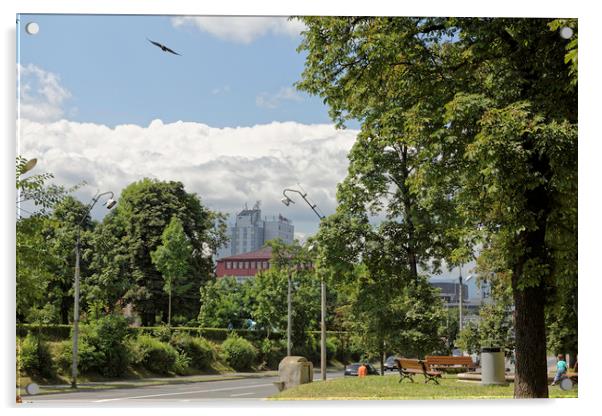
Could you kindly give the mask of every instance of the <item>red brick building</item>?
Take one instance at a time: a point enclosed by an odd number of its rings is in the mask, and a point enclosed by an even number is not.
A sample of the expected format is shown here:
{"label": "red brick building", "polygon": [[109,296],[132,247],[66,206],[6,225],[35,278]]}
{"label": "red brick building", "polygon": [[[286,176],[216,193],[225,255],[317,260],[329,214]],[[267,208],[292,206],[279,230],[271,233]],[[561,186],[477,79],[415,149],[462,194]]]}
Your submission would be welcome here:
{"label": "red brick building", "polygon": [[240,282],[248,278],[253,277],[262,270],[270,268],[270,263],[272,252],[271,247],[265,247],[259,250],[222,258],[217,260],[216,275],[219,278],[227,276],[233,276]]}

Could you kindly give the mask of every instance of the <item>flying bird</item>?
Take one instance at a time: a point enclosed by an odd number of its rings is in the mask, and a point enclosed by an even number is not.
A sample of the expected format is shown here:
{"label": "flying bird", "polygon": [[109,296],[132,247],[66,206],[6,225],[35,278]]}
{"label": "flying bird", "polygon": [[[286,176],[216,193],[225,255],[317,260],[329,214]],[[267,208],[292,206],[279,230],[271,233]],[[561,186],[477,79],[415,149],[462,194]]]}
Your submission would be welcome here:
{"label": "flying bird", "polygon": [[176,55],[181,56],[180,54],[174,51],[166,46],[159,43],[151,40],[147,38],[148,41],[154,45],[160,48],[162,51],[171,53]]}

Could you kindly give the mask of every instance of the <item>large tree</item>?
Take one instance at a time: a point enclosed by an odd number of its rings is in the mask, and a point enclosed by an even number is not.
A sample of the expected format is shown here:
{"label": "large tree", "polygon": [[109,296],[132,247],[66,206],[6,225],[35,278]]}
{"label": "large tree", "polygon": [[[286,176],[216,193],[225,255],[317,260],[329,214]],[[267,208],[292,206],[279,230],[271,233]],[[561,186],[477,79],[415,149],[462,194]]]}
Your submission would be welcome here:
{"label": "large tree", "polygon": [[224,240],[223,216],[206,208],[196,194],[187,192],[181,182],[144,179],[128,186],[121,192],[120,201],[112,215],[108,215],[103,222],[103,227],[111,227],[112,232],[116,233],[116,245],[111,250],[98,252],[92,255],[105,257],[96,261],[100,264],[106,264],[113,252],[117,252],[120,256],[118,260],[126,262],[125,267],[121,265],[106,276],[109,282],[113,281],[117,275],[123,273],[127,279],[132,279],[127,291],[123,294],[124,302],[131,302],[141,317],[143,325],[153,325],[157,317],[167,322],[169,311],[169,300],[163,289],[165,284],[162,274],[153,263],[151,255],[162,242],[161,238],[164,230],[174,216],[181,222],[183,230],[192,249],[190,261],[190,287],[173,307],[173,314],[190,319],[196,318],[199,310],[199,291],[202,283],[210,279],[213,273],[213,262],[210,256]]}
{"label": "large tree", "polygon": [[[544,308],[555,301],[558,286],[576,287],[577,103],[576,41],[562,39],[550,19],[533,19],[314,17],[302,19],[307,27],[299,50],[308,52],[300,88],[323,97],[333,119],[340,125],[353,118],[362,123],[355,149],[363,145],[364,167],[356,175],[352,170],[347,188],[354,190],[349,200],[361,202],[360,211],[382,203],[386,192],[402,192],[393,196],[388,205],[397,204],[404,229],[400,236],[409,256],[419,247],[411,235],[419,230],[432,238],[432,248],[423,252],[425,256],[443,256],[453,264],[468,260],[477,241],[483,244],[484,251],[494,250],[503,262],[503,270],[510,270],[516,327],[515,397],[548,397]],[[394,167],[382,159],[392,155],[398,157]],[[408,210],[404,205],[409,195],[415,205]],[[384,185],[381,178],[380,171],[389,174]],[[568,21],[575,31],[577,22]]]}

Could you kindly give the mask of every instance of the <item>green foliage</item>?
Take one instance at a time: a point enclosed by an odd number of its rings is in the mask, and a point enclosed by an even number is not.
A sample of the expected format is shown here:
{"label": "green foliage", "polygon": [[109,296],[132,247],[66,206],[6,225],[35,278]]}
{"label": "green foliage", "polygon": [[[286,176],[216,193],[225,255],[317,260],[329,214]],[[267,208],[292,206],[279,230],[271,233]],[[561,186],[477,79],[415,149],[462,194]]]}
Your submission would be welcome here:
{"label": "green foliage", "polygon": [[[576,287],[577,253],[577,103],[576,70],[577,38],[567,41],[553,31],[566,24],[577,32],[576,18],[560,22],[549,19],[459,18],[304,17],[306,27],[299,50],[307,53],[305,68],[298,88],[322,97],[329,107],[330,115],[340,126],[352,118],[361,121],[361,131],[351,153],[349,173],[336,195],[343,206],[336,215],[369,231],[369,215],[384,212],[393,223],[387,238],[398,249],[401,264],[411,265],[432,259],[445,259],[453,265],[465,261],[478,243],[483,247],[481,255],[493,250],[500,263],[496,271],[511,272],[510,284],[516,305],[517,323],[517,397],[546,397],[545,361],[532,357],[545,355],[543,307],[563,302],[554,289]],[[363,257],[365,234],[354,234],[355,244],[343,236],[337,244],[333,232],[323,238],[336,248],[329,263]]]}
{"label": "green foliage", "polygon": [[[120,315],[107,315],[94,320],[87,325],[81,325],[78,341],[78,373],[95,372],[107,377],[118,377],[123,375],[127,369],[130,361],[128,346],[128,336],[129,332],[127,320]],[[58,356],[58,365],[65,371],[69,371],[72,364],[72,340],[65,340],[60,345]]]}
{"label": "green foliage", "polygon": [[151,258],[153,263],[157,269],[162,274],[164,281],[163,289],[169,296],[168,324],[171,324],[171,309],[172,295],[178,297],[191,289],[192,283],[187,283],[186,278],[190,268],[190,262],[192,254],[192,247],[188,241],[183,229],[182,222],[174,215],[169,224],[164,230],[161,236],[161,244],[155,251],[151,252]]}
{"label": "green foliage", "polygon": [[462,329],[458,334],[456,341],[456,346],[469,353],[480,353],[481,348],[481,344],[479,332],[479,327],[475,324],[469,321]]}
{"label": "green foliage", "polygon": [[248,341],[234,334],[232,334],[225,340],[221,346],[222,354],[225,361],[233,368],[238,371],[249,370],[255,361],[257,354],[256,348]]}
{"label": "green foliage", "polygon": [[266,366],[271,369],[277,369],[280,362],[286,355],[286,342],[283,340],[273,340],[265,338],[259,342],[259,354],[258,361],[262,363]]}
{"label": "green foliage", "polygon": [[160,341],[163,342],[168,342],[171,340],[173,331],[172,332],[172,328],[166,325],[161,325],[163,326],[158,326],[153,328],[152,331],[152,335]]}
{"label": "green foliage", "polygon": [[201,326],[227,328],[231,324],[233,328],[241,328],[245,320],[250,317],[249,309],[245,307],[246,296],[248,298],[248,289],[252,286],[252,282],[246,282],[239,284],[234,277],[224,277],[212,281],[208,281],[200,290],[200,298],[201,306],[198,320]]}
{"label": "green foliage", "polygon": [[127,186],[121,193],[120,202],[111,214],[104,218],[103,226],[110,227],[111,232],[115,234],[115,243],[110,250],[104,250],[94,254],[100,266],[112,261],[112,256],[116,253],[120,256],[118,266],[105,277],[109,282],[115,282],[120,272],[132,278],[131,282],[122,296],[126,302],[131,302],[141,317],[143,325],[151,325],[155,323],[155,317],[160,314],[163,321],[167,321],[168,309],[168,298],[165,294],[165,280],[153,262],[151,256],[162,243],[161,238],[164,231],[174,217],[180,221],[193,253],[189,260],[190,270],[178,286],[186,289],[185,293],[180,293],[173,307],[173,315],[180,315],[190,319],[196,318],[200,307],[198,294],[201,286],[213,273],[213,265],[208,252],[214,252],[225,240],[222,215],[211,211],[204,207],[197,195],[186,192],[182,183],[144,179]]}
{"label": "green foliage", "polygon": [[44,377],[51,377],[54,373],[54,363],[47,343],[40,337],[28,334],[22,341],[18,340],[19,344],[17,358],[17,362],[18,368],[26,374],[31,375],[36,375]]}
{"label": "green foliage", "polygon": [[198,369],[209,369],[216,356],[215,347],[208,341],[203,338],[197,338],[181,332],[176,332],[171,336],[170,344],[177,350],[179,354],[185,354],[189,361],[189,365]]}
{"label": "green foliage", "polygon": [[29,201],[33,202],[37,210],[34,214],[45,214],[47,210],[61,201],[65,196],[81,187],[85,182],[79,184],[70,188],[55,184],[47,184],[47,181],[55,176],[51,173],[43,173],[26,176],[28,172],[27,167],[29,161],[20,155],[16,157],[16,188],[18,192],[18,203]]}
{"label": "green foliage", "polygon": [[141,335],[130,344],[130,349],[132,356],[132,363],[135,365],[141,365],[148,370],[155,373],[166,375],[175,370],[176,362],[178,359],[178,353],[176,349],[167,343],[162,342],[148,335]]}
{"label": "green foliage", "polygon": [[174,365],[174,372],[179,375],[186,375],[190,372],[189,368],[191,363],[191,358],[184,352],[177,351],[176,359]]}
{"label": "green foliage", "polygon": [[[94,346],[89,343],[86,338],[80,337],[78,340],[78,374],[84,374],[94,372],[100,373],[99,367],[99,363],[106,362],[106,358],[103,352],[100,351]],[[60,343],[57,353],[57,364],[65,374],[70,374],[72,365],[73,344],[71,340],[65,340]]]}

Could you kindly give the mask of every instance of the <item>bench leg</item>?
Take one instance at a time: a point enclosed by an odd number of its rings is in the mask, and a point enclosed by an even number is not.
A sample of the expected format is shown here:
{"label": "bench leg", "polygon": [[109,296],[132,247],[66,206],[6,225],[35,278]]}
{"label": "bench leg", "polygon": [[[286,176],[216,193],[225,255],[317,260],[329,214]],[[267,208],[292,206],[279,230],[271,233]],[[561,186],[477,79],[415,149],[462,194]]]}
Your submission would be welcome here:
{"label": "bench leg", "polygon": [[401,373],[400,376],[400,380],[397,382],[400,383],[406,378],[407,378],[413,383],[414,381],[412,375],[410,374]]}
{"label": "bench leg", "polygon": [[439,385],[439,381],[438,381],[436,376],[430,376],[425,374],[425,384],[429,382],[429,381],[433,381],[435,384]]}

